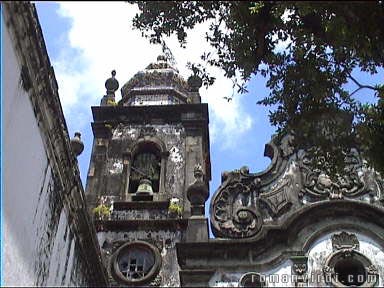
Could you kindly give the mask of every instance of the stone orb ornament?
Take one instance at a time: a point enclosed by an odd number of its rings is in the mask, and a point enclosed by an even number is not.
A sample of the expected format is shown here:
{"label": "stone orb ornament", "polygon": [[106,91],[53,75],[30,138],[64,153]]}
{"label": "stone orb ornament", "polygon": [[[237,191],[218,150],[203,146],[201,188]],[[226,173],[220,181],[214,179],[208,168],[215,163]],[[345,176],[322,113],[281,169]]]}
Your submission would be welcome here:
{"label": "stone orb ornament", "polygon": [[79,132],[75,132],[74,136],[75,137],[70,140],[72,150],[76,157],[77,157],[82,153],[84,149],[84,145],[81,139],[81,133]]}
{"label": "stone orb ornament", "polygon": [[119,82],[115,79],[116,72],[114,69],[111,73],[111,76],[113,77],[108,78],[105,83],[105,87],[107,91],[107,95],[114,94],[117,90],[119,87]]}

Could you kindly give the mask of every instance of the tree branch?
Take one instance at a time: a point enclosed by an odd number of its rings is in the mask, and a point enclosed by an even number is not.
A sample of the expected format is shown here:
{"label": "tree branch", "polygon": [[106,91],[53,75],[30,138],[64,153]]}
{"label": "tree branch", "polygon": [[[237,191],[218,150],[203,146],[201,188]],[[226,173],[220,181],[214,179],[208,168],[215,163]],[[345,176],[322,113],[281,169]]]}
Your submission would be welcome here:
{"label": "tree branch", "polygon": [[350,97],[354,95],[355,93],[364,88],[365,87],[360,87],[356,89],[348,96]]}
{"label": "tree branch", "polygon": [[349,72],[348,74],[348,78],[350,78],[359,88],[352,93],[351,95],[358,91],[359,90],[365,88],[371,89],[377,91],[379,90],[375,87],[370,85],[363,85],[358,82]]}

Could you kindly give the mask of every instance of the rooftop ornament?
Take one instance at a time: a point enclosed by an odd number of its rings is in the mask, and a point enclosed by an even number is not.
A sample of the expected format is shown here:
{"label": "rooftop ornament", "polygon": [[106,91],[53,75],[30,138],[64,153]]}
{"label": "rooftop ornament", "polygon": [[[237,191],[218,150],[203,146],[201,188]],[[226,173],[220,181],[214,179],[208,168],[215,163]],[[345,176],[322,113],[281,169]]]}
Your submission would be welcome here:
{"label": "rooftop ornament", "polygon": [[83,151],[84,149],[84,145],[81,139],[81,133],[77,132],[75,132],[74,139],[73,137],[70,141],[72,150],[76,157],[80,155]]}
{"label": "rooftop ornament", "polygon": [[194,168],[194,176],[195,180],[187,189],[187,197],[191,204],[191,216],[200,216],[204,215],[205,207],[205,202],[208,198],[209,194],[208,188],[204,180],[204,176],[201,164],[196,164]]}
{"label": "rooftop ornament", "polygon": [[107,95],[114,95],[115,91],[119,88],[119,82],[118,82],[115,77],[116,73],[115,69],[114,71],[113,69],[111,73],[112,77],[108,79],[107,79],[105,83],[105,87],[107,90]]}
{"label": "rooftop ornament", "polygon": [[157,61],[160,62],[167,62],[167,57],[164,55],[160,55],[157,57]]}

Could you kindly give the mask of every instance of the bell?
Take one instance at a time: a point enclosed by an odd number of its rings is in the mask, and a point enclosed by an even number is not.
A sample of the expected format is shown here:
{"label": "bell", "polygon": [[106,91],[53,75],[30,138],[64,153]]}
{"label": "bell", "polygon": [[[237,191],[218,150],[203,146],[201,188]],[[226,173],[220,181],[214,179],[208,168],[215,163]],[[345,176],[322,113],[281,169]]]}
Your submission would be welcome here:
{"label": "bell", "polygon": [[136,194],[147,194],[152,195],[153,193],[151,180],[145,178],[140,180],[138,188],[136,192]]}

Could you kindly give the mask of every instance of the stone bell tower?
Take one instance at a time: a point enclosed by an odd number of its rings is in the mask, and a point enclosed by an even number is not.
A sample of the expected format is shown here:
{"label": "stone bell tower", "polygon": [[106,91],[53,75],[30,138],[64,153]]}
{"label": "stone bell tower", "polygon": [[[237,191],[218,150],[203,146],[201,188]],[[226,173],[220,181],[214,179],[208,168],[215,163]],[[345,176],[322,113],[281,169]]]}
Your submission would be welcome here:
{"label": "stone bell tower", "polygon": [[176,252],[176,244],[187,237],[187,227],[190,220],[204,216],[204,203],[208,195],[208,183],[210,179],[210,166],[208,116],[207,104],[202,104],[198,90],[201,86],[201,80],[193,75],[186,81],[180,76],[177,70],[170,65],[164,56],[159,56],[156,62],[149,65],[144,71],[140,71],[121,88],[122,99],[117,103],[115,99],[115,92],[119,87],[115,70],[105,84],[107,91],[99,106],[92,108],[94,122],[92,124],[94,139],[86,187],[86,194],[89,210],[94,219],[105,267],[108,272],[111,286],[180,286],[179,269]]}

